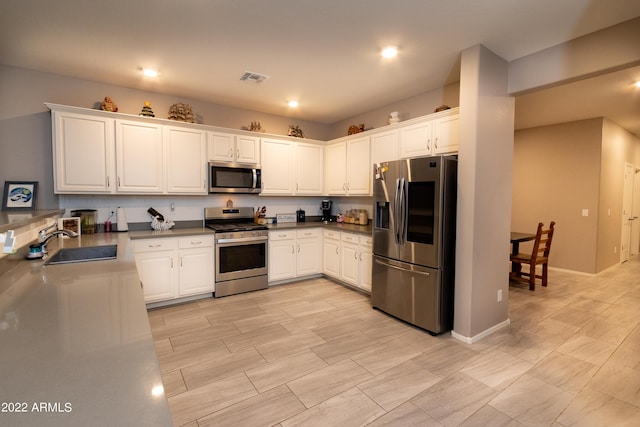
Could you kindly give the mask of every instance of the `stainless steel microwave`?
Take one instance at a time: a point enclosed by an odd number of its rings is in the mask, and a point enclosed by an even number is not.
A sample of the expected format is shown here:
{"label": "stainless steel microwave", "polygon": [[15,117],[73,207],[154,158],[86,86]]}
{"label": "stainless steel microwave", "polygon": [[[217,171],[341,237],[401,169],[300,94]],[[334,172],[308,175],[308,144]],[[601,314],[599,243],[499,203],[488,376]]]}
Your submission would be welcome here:
{"label": "stainless steel microwave", "polygon": [[209,193],[260,193],[261,189],[261,170],[259,165],[242,163],[213,162],[209,162]]}

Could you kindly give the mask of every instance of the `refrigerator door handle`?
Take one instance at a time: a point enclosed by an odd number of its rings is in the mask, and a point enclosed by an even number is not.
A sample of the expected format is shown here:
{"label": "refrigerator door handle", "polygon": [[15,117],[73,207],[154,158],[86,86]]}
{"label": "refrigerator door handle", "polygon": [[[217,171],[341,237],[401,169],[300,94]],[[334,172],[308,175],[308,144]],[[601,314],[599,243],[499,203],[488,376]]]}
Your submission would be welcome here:
{"label": "refrigerator door handle", "polygon": [[396,181],[396,188],[394,200],[393,218],[394,224],[393,224],[395,236],[395,240],[396,244],[400,245],[400,226],[399,221],[400,217],[399,213],[400,187],[401,180],[398,178]]}
{"label": "refrigerator door handle", "polygon": [[405,185],[405,178],[401,178],[400,181],[399,203],[398,205],[399,217],[398,226],[399,224],[398,243],[400,244],[405,244],[406,213],[407,209],[406,208]]}
{"label": "refrigerator door handle", "polygon": [[398,270],[405,272],[410,272],[416,274],[424,275],[426,276],[430,276],[430,272],[425,272],[413,270],[406,269],[392,264],[383,262],[377,259],[376,258],[375,263],[376,263],[383,266]]}

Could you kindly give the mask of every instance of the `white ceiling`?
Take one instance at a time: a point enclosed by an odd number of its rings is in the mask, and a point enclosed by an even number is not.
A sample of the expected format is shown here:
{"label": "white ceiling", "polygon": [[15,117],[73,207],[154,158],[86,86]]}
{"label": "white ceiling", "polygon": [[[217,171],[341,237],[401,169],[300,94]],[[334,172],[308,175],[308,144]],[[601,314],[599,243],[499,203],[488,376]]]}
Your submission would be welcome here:
{"label": "white ceiling", "polygon": [[[0,5],[0,63],[205,101],[329,124],[459,80],[459,51],[477,44],[482,44],[509,61],[603,28],[640,16],[640,0],[322,0],[56,0],[3,0]],[[549,93],[563,98],[550,104],[575,112],[576,106],[566,106],[575,96],[555,87]],[[393,61],[380,59],[379,48],[391,44],[399,46],[401,54]],[[245,71],[267,74],[271,78],[260,84],[238,80]],[[155,81],[141,76],[138,67],[158,68],[160,75]],[[607,116],[594,95],[588,115]],[[519,120],[518,125],[540,124],[541,114],[535,113],[536,119]],[[288,99],[299,99],[300,107],[293,111],[285,105]],[[640,125],[624,119],[635,133],[640,135]],[[518,102],[519,111],[528,106],[526,102]],[[636,113],[640,104],[635,95]],[[528,94],[527,99],[542,95]]]}

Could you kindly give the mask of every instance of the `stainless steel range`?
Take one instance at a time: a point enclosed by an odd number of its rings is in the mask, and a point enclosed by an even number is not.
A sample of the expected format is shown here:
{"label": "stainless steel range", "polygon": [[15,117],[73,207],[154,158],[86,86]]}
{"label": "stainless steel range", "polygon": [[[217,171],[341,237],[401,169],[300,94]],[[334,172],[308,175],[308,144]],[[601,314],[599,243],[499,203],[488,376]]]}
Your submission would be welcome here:
{"label": "stainless steel range", "polygon": [[266,226],[254,223],[254,208],[205,208],[204,216],[205,226],[215,231],[215,297],[220,297],[267,288],[268,284],[268,231]]}

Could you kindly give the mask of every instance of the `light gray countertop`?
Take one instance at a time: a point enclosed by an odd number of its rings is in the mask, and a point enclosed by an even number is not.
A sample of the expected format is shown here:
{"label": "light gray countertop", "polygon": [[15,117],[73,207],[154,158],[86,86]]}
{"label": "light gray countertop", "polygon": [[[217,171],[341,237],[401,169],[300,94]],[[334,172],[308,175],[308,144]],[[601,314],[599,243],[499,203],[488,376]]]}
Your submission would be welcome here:
{"label": "light gray countertop", "polygon": [[57,246],[70,247],[118,244],[118,259],[59,265],[43,265],[43,260],[25,260],[0,277],[0,406],[0,425],[23,426],[45,425],[49,426],[136,425],[172,426],[171,416],[164,392],[154,393],[163,384],[141,289],[136,269],[128,233],[102,233],[71,239],[53,239],[48,246],[50,254],[54,254]]}
{"label": "light gray countertop", "polygon": [[325,229],[329,229],[350,232],[366,235],[372,235],[372,225],[370,221],[368,225],[361,225],[333,222],[325,223],[321,221],[305,221],[307,222],[287,223],[267,224],[268,230],[276,230],[306,228],[315,228],[319,227]]}

